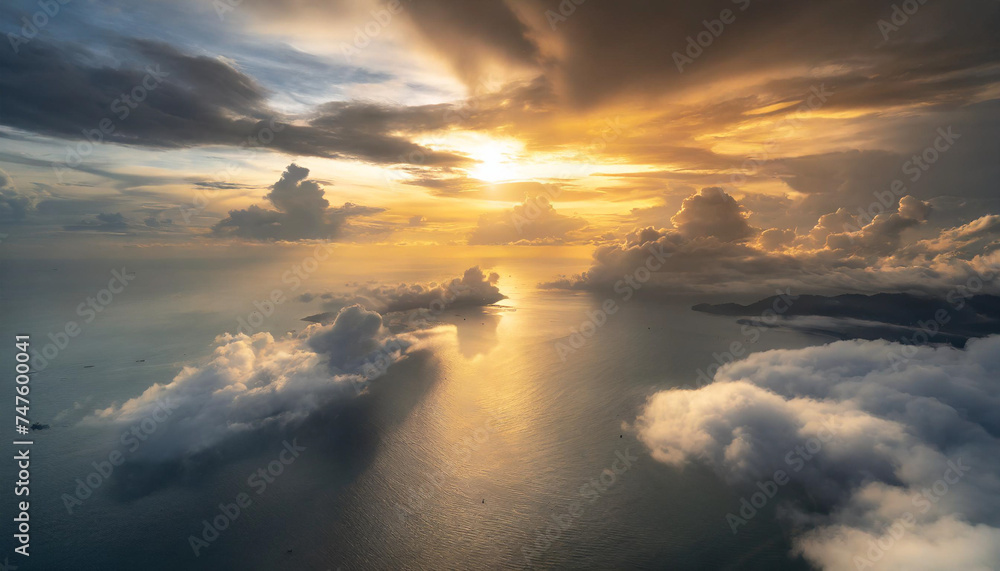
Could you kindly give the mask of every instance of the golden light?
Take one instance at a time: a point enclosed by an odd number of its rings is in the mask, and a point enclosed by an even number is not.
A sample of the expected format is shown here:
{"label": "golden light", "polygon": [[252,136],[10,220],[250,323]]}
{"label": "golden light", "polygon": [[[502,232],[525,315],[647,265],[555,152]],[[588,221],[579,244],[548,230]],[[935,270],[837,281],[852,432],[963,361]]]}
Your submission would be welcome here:
{"label": "golden light", "polygon": [[509,176],[509,168],[507,168],[507,161],[499,145],[490,145],[477,153],[474,157],[479,163],[469,171],[469,175],[474,178],[487,182],[495,183],[504,180],[505,176]]}
{"label": "golden light", "polygon": [[517,158],[520,145],[514,141],[493,139],[486,139],[466,150],[470,157],[477,161],[477,165],[468,171],[470,177],[486,182],[495,183],[518,178],[517,170]]}
{"label": "golden light", "polygon": [[432,149],[464,155],[475,161],[475,165],[465,171],[468,176],[487,183],[497,183],[525,178],[520,165],[527,159],[523,154],[524,144],[512,138],[498,138],[472,131],[450,131],[446,133],[415,139],[417,143]]}

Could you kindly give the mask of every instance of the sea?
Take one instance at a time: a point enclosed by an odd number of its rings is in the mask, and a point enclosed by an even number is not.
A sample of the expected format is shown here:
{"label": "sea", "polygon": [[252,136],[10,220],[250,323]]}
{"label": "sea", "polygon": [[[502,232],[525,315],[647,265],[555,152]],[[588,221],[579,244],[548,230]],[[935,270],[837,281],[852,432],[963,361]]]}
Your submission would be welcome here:
{"label": "sea", "polygon": [[[725,516],[739,511],[741,494],[697,461],[680,469],[654,460],[637,436],[634,422],[652,393],[695,383],[700,372],[725,359],[735,341],[751,352],[822,344],[830,340],[792,331],[768,330],[751,340],[734,318],[692,312],[695,302],[742,301],[718,296],[622,297],[541,288],[541,282],[586,269],[589,260],[577,251],[536,255],[532,248],[481,251],[387,248],[378,253],[348,248],[315,267],[296,285],[286,274],[310,255],[307,249],[276,248],[227,253],[151,253],[142,249],[117,248],[80,257],[4,258],[0,263],[0,369],[5,369],[0,422],[8,436],[6,461],[2,462],[3,553],[19,570],[200,569],[430,570],[467,569],[807,569],[789,542],[793,530],[772,502],[734,533]],[[286,295],[258,327],[277,336],[306,327],[303,317],[323,311],[322,300],[301,294],[347,291],[363,283],[421,283],[459,276],[473,264],[498,272],[506,299],[489,307],[444,310],[422,346],[355,397],[318,411],[302,422],[262,433],[192,459],[160,464],[131,462],[121,442],[123,428],[93,420],[94,411],[125,401],[209,358],[218,335],[235,330],[275,288]],[[44,351],[30,375],[30,420],[50,426],[21,437],[14,433],[15,335],[30,335],[32,351]],[[14,496],[16,438],[31,438],[30,497]],[[30,558],[13,553],[15,503],[30,501]],[[118,293],[102,294],[116,272],[133,277]],[[274,476],[276,462],[293,441],[297,455]],[[272,466],[270,483],[250,485],[250,477]],[[242,493],[251,499],[234,518],[231,506]],[[125,463],[107,471],[112,452],[123,452]],[[72,320],[80,331],[68,340],[59,334]],[[601,312],[611,298],[615,313]]]}

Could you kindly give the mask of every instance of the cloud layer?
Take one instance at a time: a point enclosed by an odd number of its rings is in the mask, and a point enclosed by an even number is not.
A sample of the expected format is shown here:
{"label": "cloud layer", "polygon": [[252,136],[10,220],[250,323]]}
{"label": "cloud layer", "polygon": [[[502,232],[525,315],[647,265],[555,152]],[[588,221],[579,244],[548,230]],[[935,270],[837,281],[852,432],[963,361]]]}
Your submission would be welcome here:
{"label": "cloud layer", "polygon": [[[609,292],[638,271],[653,270],[639,288],[644,296],[696,292],[773,292],[774,288],[808,291],[911,291],[942,295],[972,280],[977,284],[973,293],[1000,292],[1000,284],[996,283],[1000,226],[991,214],[956,228],[933,229],[925,222],[934,209],[929,203],[905,194],[888,211],[885,207],[867,222],[843,208],[820,217],[814,226],[805,230],[777,228],[757,229],[750,225],[742,204],[720,188],[706,188],[689,196],[671,219],[674,228],[638,227],[626,233],[623,239],[596,247],[590,269],[578,275],[547,283],[546,287]],[[662,263],[647,267],[651,255]]]}
{"label": "cloud layer", "polygon": [[266,331],[252,336],[225,334],[217,338],[215,349],[206,364],[186,367],[169,383],[153,385],[137,397],[96,412],[88,421],[119,423],[126,426],[162,416],[158,411],[163,407],[173,411],[167,423],[137,450],[138,457],[154,460],[175,459],[207,450],[236,435],[250,433],[265,427],[299,422],[310,414],[335,401],[353,398],[370,382],[382,376],[391,365],[406,357],[417,339],[409,335],[392,335],[383,326],[380,314],[351,305],[341,310],[332,323],[325,325],[313,324],[298,334],[276,339]]}
{"label": "cloud layer", "polygon": [[112,37],[108,55],[77,44],[36,39],[14,51],[0,51],[0,86],[7,111],[0,123],[23,130],[88,143],[72,144],[57,161],[64,166],[75,167],[90,154],[77,151],[92,143],[105,142],[161,148],[177,148],[209,145],[262,146],[290,154],[331,158],[357,158],[379,163],[409,163],[415,156],[421,165],[460,164],[465,159],[451,154],[433,151],[394,133],[409,128],[406,109],[371,103],[329,103],[299,122],[272,108],[268,99],[272,94],[228,58],[190,55],[173,46],[152,40]]}
{"label": "cloud layer", "polygon": [[[934,207],[935,222],[953,228],[972,221],[969,215],[998,210],[997,125],[997,5],[974,0],[914,4],[914,14],[860,0],[809,4],[791,1],[627,2],[604,6],[542,0],[485,0],[473,7],[449,0],[403,3],[391,15],[381,3],[297,1],[244,2],[233,18],[218,19],[211,7],[159,5],[141,13],[148,21],[136,27],[130,0],[111,10],[101,4],[63,11],[41,35],[0,55],[0,87],[6,112],[0,119],[11,150],[0,159],[15,164],[17,180],[47,181],[52,162],[83,184],[154,184],[155,175],[120,172],[156,162],[154,152],[216,146],[225,154],[247,146],[288,157],[321,157],[365,165],[356,180],[365,188],[399,175],[409,193],[400,220],[418,213],[434,220],[455,220],[453,210],[427,194],[483,201],[512,199],[512,185],[558,185],[577,197],[589,223],[548,210],[524,227],[474,201],[471,216],[484,216],[470,237],[473,244],[550,243],[595,240],[617,229],[608,221],[659,196],[674,206],[695,188],[724,188],[740,205],[741,217],[726,210],[726,198],[716,193],[695,197],[672,228],[688,238],[713,236],[727,243],[755,237],[768,250],[790,245],[788,231],[803,234],[822,216],[865,207],[897,177],[907,182],[907,194]],[[928,213],[905,205],[858,247],[886,251],[905,239]],[[501,138],[514,143],[504,154],[508,189],[491,189],[473,176],[473,165],[492,161],[469,140],[485,143]],[[7,8],[4,32],[19,33],[19,21],[38,7],[20,0]],[[273,226],[275,211],[249,208],[235,226]],[[5,190],[0,197],[0,217],[23,217],[24,201]],[[87,212],[133,212],[145,202],[137,195],[115,197],[126,204]],[[931,170],[912,166],[929,146],[936,155]],[[359,57],[341,58],[335,47],[360,42]],[[673,65],[675,54],[696,52],[682,71]],[[670,214],[635,226],[670,227]],[[936,147],[940,129],[950,132],[948,147]],[[291,46],[334,46],[307,53]],[[460,222],[445,242],[467,232]],[[699,209],[716,212],[716,221],[697,214]],[[208,161],[194,161],[190,168],[208,168]],[[92,197],[84,187],[67,193]],[[38,147],[23,151],[20,140]],[[724,12],[736,19],[723,26]],[[395,165],[390,175],[377,168]]]}
{"label": "cloud layer", "polygon": [[719,369],[712,384],[693,390],[669,390],[652,396],[635,426],[656,459],[679,468],[689,462],[704,463],[741,492],[757,492],[756,483],[770,480],[782,469],[794,484],[779,497],[785,516],[795,522],[794,550],[820,569],[939,569],[952,568],[981,569],[1000,567],[1000,483],[995,476],[1000,466],[1000,421],[995,413],[1000,401],[1000,336],[970,341],[966,349],[901,346],[880,341],[843,341],[820,347],[759,353]]}

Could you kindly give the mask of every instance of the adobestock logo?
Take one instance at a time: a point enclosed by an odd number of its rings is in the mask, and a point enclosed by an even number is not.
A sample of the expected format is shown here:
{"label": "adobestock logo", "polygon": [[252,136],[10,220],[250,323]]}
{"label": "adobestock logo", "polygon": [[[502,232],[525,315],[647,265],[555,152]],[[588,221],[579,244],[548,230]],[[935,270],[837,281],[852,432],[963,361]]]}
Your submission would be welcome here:
{"label": "adobestock logo", "polygon": [[127,454],[133,453],[156,432],[160,424],[165,423],[176,409],[181,407],[175,403],[168,397],[158,402],[150,414],[131,426],[128,431],[122,433],[119,440],[122,447],[128,446],[124,453],[119,449],[115,449],[110,452],[105,460],[92,462],[94,470],[81,479],[76,479],[77,486],[72,495],[64,493],[61,498],[68,513],[72,516],[74,508],[82,505],[85,500],[89,499],[102,484],[110,479],[115,469],[125,463]]}
{"label": "adobestock logo", "polygon": [[47,26],[51,18],[55,18],[61,12],[61,6],[68,4],[71,0],[39,0],[37,3],[40,9],[32,14],[30,17],[26,16],[21,18],[21,24],[20,33],[14,32],[7,33],[7,37],[12,49],[15,54],[19,54],[20,46],[25,44],[37,37],[41,29]]}
{"label": "adobestock logo", "polygon": [[[111,271],[111,277],[106,288],[100,290],[92,297],[88,297],[76,307],[76,314],[84,318],[83,324],[90,324],[114,299],[116,294],[122,293],[129,284],[136,276],[128,272],[123,265],[120,271],[116,269]],[[77,337],[83,330],[81,324],[74,320],[66,321],[62,329],[48,335],[50,342],[41,347],[40,351],[32,351],[31,365],[35,371],[41,371],[46,369],[52,361],[56,359],[60,353],[68,347],[71,339]]]}
{"label": "adobestock logo", "polygon": [[627,447],[624,452],[620,451],[615,451],[615,460],[596,477],[591,478],[579,488],[579,499],[570,502],[563,513],[550,516],[552,521],[545,529],[536,531],[533,546],[523,546],[521,551],[528,566],[532,566],[534,562],[569,530],[575,525],[576,520],[582,516],[586,509],[586,504],[593,504],[614,485],[630,470],[639,457],[631,453],[631,447]]}
{"label": "adobestock logo", "polygon": [[806,465],[822,451],[823,447],[834,439],[835,433],[827,421],[822,421],[822,428],[816,432],[816,436],[808,439],[787,452],[784,458],[785,464],[789,467],[789,471],[777,470],[773,473],[771,479],[764,481],[757,481],[756,486],[757,490],[748,497],[740,497],[740,509],[735,513],[727,513],[725,519],[733,534],[737,534],[740,527],[746,525],[752,519],[777,495],[779,491],[791,481],[792,474],[800,472]]}
{"label": "adobestock logo", "polygon": [[910,21],[910,17],[916,14],[919,10],[929,0],[905,0],[901,5],[893,4],[891,15],[889,20],[881,19],[876,22],[884,41],[887,42],[891,32],[897,32]]}
{"label": "adobestock logo", "polygon": [[[699,58],[709,46],[722,35],[727,25],[733,24],[736,20],[736,12],[728,8],[721,10],[718,19],[701,21],[705,30],[686,38],[687,44],[684,53],[677,51],[673,52],[672,57],[679,73],[684,73],[684,66],[693,64],[695,59]],[[751,0],[731,0],[734,4],[738,5],[741,12],[748,8]]]}

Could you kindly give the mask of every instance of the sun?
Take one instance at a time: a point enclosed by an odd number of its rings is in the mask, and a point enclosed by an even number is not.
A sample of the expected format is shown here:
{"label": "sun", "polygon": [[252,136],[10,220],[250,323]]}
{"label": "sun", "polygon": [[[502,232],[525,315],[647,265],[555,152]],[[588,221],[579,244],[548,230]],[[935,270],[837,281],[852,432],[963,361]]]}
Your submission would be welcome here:
{"label": "sun", "polygon": [[518,159],[520,147],[517,142],[497,139],[485,139],[466,149],[467,154],[478,163],[468,170],[468,175],[472,178],[489,183],[495,183],[518,178]]}
{"label": "sun", "polygon": [[479,163],[469,171],[469,175],[473,178],[486,182],[493,183],[499,182],[511,176],[511,169],[505,156],[498,148],[485,150],[474,157]]}
{"label": "sun", "polygon": [[519,180],[528,177],[527,168],[533,161],[526,155],[524,143],[516,139],[492,136],[472,131],[455,131],[440,135],[415,139],[414,142],[430,149],[465,156],[474,163],[463,169],[467,177],[489,184]]}

